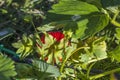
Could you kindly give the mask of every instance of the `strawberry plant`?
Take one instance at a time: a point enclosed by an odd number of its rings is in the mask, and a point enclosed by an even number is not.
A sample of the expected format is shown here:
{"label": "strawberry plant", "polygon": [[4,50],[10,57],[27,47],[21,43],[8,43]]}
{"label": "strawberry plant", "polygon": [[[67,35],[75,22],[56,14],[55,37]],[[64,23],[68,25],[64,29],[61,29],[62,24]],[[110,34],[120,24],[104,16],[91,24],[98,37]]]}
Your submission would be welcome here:
{"label": "strawberry plant", "polygon": [[[1,73],[0,75],[2,75],[3,79],[9,79],[9,78],[17,80],[18,79],[22,80],[23,79],[36,80],[34,79],[41,80],[47,80],[48,78],[52,80],[113,80],[117,78],[119,79],[116,75],[120,75],[120,63],[119,65],[120,59],[120,24],[120,0],[60,0],[55,4],[54,4],[50,7],[48,11],[46,11],[44,16],[40,15],[36,15],[31,12],[30,14],[30,12],[32,8],[36,8],[37,5],[44,2],[36,1],[32,0],[30,3],[30,0],[25,0],[25,2],[24,6],[20,5],[21,6],[16,8],[19,10],[19,8],[24,12],[28,11],[28,14],[23,15],[23,22],[27,22],[34,30],[30,33],[24,31],[25,34],[21,34],[17,40],[17,41],[12,42],[12,46],[16,49],[13,50],[16,50],[16,54],[19,58],[16,60],[15,65],[13,64],[11,58],[7,60],[11,61],[9,66],[13,66],[12,68],[5,67],[4,63],[5,69],[9,69],[15,75],[8,75]],[[38,25],[37,22],[39,16],[41,16],[43,20],[42,24]],[[7,0],[6,4],[10,5],[12,3],[8,0]],[[5,51],[1,48],[2,53],[1,54]],[[2,8],[2,12],[4,12],[5,14],[5,12]],[[15,58],[12,60],[17,59]],[[0,71],[2,68],[1,66]],[[58,0],[53,0],[56,1]],[[36,21],[33,20],[35,19]],[[1,65],[2,67],[2,62]]]}

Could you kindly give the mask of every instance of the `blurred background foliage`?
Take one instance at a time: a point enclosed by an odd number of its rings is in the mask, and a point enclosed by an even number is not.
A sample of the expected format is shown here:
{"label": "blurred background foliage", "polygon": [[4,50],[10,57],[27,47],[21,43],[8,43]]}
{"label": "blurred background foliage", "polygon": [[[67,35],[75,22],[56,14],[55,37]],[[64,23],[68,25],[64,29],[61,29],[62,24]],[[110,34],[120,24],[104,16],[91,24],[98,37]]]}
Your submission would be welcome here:
{"label": "blurred background foliage", "polygon": [[10,37],[6,39],[5,37],[5,39],[0,41],[2,43],[4,43],[9,46],[10,45],[6,42],[10,42],[11,43],[15,41],[13,40],[17,41],[20,38],[23,33],[27,33],[28,34],[34,33],[35,30],[34,27],[42,26],[41,25],[43,21],[46,17],[45,18],[46,13],[50,8],[51,10],[51,6],[58,1],[56,0],[0,0],[0,30],[1,30],[5,28],[9,28],[9,27],[15,30],[16,31],[14,35],[13,36],[15,37]]}

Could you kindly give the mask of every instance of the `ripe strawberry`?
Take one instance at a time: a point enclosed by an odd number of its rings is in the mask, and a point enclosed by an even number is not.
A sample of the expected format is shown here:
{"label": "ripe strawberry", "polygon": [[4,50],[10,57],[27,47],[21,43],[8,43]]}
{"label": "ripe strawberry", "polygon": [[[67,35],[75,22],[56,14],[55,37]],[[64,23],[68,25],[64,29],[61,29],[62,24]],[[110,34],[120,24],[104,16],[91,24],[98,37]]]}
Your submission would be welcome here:
{"label": "ripe strawberry", "polygon": [[[57,42],[58,42],[62,41],[60,40],[64,38],[64,34],[62,32],[58,31],[53,31],[55,32],[48,32],[49,35],[53,36],[53,38],[55,38]],[[45,43],[45,37],[44,33],[41,37],[41,41],[44,45]]]}

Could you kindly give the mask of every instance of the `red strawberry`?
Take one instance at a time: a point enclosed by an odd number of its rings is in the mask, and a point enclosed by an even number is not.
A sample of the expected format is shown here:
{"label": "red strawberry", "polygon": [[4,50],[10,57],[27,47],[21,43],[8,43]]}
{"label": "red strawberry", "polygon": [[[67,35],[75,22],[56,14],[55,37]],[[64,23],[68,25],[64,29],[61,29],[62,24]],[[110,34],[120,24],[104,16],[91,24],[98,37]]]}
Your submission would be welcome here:
{"label": "red strawberry", "polygon": [[[63,33],[59,31],[54,31],[56,32],[48,32],[49,35],[50,33],[51,37],[52,35],[54,39],[55,38],[57,42],[61,42],[59,41],[64,38],[64,34]],[[45,43],[45,37],[44,33],[41,37],[41,40],[44,45]]]}
{"label": "red strawberry", "polygon": [[64,38],[64,34],[62,32],[56,31],[58,32],[49,32],[47,33],[51,35],[57,40],[55,41],[60,42],[60,40]]}

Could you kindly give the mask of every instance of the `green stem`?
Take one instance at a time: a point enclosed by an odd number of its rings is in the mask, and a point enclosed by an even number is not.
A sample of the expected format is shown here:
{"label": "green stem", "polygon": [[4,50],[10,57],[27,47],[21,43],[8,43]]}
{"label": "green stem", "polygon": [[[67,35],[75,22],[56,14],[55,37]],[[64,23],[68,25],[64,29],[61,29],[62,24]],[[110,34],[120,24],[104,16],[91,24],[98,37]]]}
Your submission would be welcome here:
{"label": "green stem", "polygon": [[109,71],[96,75],[90,77],[90,80],[99,78],[110,74],[113,73],[120,71],[120,68],[116,68],[118,69],[114,69],[110,71]]}
{"label": "green stem", "polygon": [[117,11],[113,17],[113,19],[111,19],[111,23],[114,25],[118,27],[120,27],[120,23],[116,21],[117,16],[119,15],[119,11]]}
{"label": "green stem", "polygon": [[94,63],[92,63],[88,69],[87,72],[87,78],[89,78],[90,70],[91,70],[93,66],[96,62]]}
{"label": "green stem", "polygon": [[[61,66],[60,71],[62,74],[63,70],[63,69],[67,60],[76,52],[81,49],[88,48],[90,47],[81,47],[79,48],[78,48],[72,52],[69,56],[66,57]],[[61,77],[59,77],[58,80],[61,80]]]}
{"label": "green stem", "polygon": [[89,64],[100,60],[107,59],[107,57],[103,57],[105,58],[100,58],[91,60],[86,63]]}
{"label": "green stem", "polygon": [[112,21],[113,20],[117,20],[116,19],[119,14],[119,11],[117,11],[113,17]]}
{"label": "green stem", "polygon": [[119,23],[116,21],[112,20],[111,23],[116,26],[119,27],[120,27],[120,23]]}

